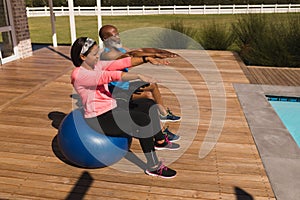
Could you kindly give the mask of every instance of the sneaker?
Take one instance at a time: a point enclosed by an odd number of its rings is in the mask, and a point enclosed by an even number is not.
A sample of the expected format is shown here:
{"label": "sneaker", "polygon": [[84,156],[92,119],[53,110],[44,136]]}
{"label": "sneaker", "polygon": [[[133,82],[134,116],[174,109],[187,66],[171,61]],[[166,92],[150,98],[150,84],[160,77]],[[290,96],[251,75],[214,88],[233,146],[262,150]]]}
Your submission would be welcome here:
{"label": "sneaker", "polygon": [[163,116],[164,115],[160,115],[160,120],[163,122],[168,122],[166,121],[172,122],[176,122],[181,120],[181,117],[174,115],[169,109],[168,107],[167,111],[167,115]]}
{"label": "sneaker", "polygon": [[161,143],[163,144],[158,144],[156,141],[154,145],[156,150],[176,150],[180,149],[180,145],[175,143],[170,142],[168,139],[167,135],[165,135],[165,142]]}
{"label": "sneaker", "polygon": [[180,136],[173,133],[169,131],[168,127],[163,130],[163,134],[166,134],[169,141],[175,142],[176,141],[180,140]]}
{"label": "sneaker", "polygon": [[163,178],[173,178],[175,177],[177,173],[176,171],[171,169],[167,167],[161,162],[160,161],[159,166],[156,170],[151,170],[151,171],[147,169],[146,168],[145,173],[151,176],[157,176]]}

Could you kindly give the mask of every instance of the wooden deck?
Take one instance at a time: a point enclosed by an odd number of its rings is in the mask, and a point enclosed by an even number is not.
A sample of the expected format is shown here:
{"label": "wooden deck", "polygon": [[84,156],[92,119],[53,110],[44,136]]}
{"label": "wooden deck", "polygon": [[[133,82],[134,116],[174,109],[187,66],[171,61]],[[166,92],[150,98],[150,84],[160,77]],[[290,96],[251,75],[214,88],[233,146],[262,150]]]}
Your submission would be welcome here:
{"label": "wooden deck", "polygon": [[[180,90],[182,94],[175,94],[167,87],[161,87],[162,95],[166,106],[170,107],[174,113],[179,114],[182,108],[187,111],[187,117],[179,123],[168,124],[171,130],[177,132],[183,126],[190,125],[192,128],[199,119],[188,118],[197,108],[200,114],[200,120],[195,132],[191,127],[177,133],[183,138],[179,142],[184,148],[179,153],[170,151],[166,152],[158,152],[159,156],[170,160],[166,155],[176,159],[168,165],[178,171],[178,176],[170,181],[145,175],[142,170],[124,158],[118,163],[110,167],[98,169],[88,169],[78,168],[66,163],[59,151],[56,140],[57,128],[62,118],[74,108],[74,104],[70,96],[73,92],[69,77],[72,65],[69,59],[69,47],[62,47],[54,48],[50,47],[37,50],[32,57],[2,65],[0,72],[0,139],[0,158],[0,199],[115,199],[226,199],[230,200],[237,199],[275,199],[273,192],[248,126],[233,87],[232,83],[250,83],[241,69],[239,61],[233,53],[229,52],[209,51],[210,56],[218,68],[205,68],[210,61],[199,51],[176,51],[187,59],[179,58],[172,60],[171,68],[187,79],[189,84],[195,92],[199,106],[195,107],[191,106],[187,88],[183,86],[176,74],[169,74],[166,68],[162,74],[166,81]],[[213,138],[205,137],[214,121],[224,123],[220,138]],[[226,96],[226,107],[217,104],[223,96],[208,85],[223,85]],[[213,149],[203,158],[199,158],[199,153],[201,146],[206,141],[211,141]],[[200,73],[187,60],[197,61],[205,69]],[[132,149],[136,154],[141,153],[138,145],[135,140],[132,145]],[[215,112],[225,112],[226,116],[225,120],[212,115]],[[148,68],[142,66],[136,69],[147,72]],[[211,101],[211,95],[215,95],[217,101]],[[220,73],[222,79],[213,79]],[[206,76],[211,78],[208,84]],[[132,173],[131,169],[135,169],[136,173]]]}
{"label": "wooden deck", "polygon": [[271,85],[292,86],[300,86],[300,68],[275,67],[250,66],[246,66],[236,54],[235,56],[246,76],[251,84],[258,84]]}

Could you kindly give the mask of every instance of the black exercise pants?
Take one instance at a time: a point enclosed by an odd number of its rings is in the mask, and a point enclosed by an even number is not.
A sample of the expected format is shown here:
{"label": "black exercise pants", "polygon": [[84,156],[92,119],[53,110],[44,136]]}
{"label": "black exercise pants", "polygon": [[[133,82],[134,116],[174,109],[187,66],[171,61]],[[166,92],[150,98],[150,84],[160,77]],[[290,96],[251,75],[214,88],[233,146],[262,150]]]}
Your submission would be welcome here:
{"label": "black exercise pants", "polygon": [[154,144],[154,140],[160,140],[165,139],[161,129],[157,107],[154,101],[150,99],[139,99],[137,100],[130,101],[130,105],[126,107],[118,107],[112,110],[98,116],[94,118],[87,118],[86,120],[89,125],[98,132],[103,133],[109,136],[122,136],[126,137],[131,136],[135,138],[139,139],[140,144],[143,151],[147,159],[147,163],[148,167],[152,167],[158,164],[158,160],[155,153]]}

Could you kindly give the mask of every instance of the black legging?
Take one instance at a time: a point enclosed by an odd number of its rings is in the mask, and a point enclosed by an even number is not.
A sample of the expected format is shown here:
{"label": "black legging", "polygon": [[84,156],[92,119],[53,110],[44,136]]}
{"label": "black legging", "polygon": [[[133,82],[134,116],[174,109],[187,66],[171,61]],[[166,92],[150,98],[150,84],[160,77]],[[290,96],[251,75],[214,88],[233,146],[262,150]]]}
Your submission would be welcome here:
{"label": "black legging", "polygon": [[154,147],[154,140],[162,140],[165,138],[161,130],[157,107],[154,101],[149,99],[139,99],[130,101],[129,107],[119,106],[116,108],[94,118],[87,118],[86,120],[89,125],[98,132],[103,133],[109,136],[122,136],[126,137],[131,136],[139,139],[140,144],[143,151],[147,160],[147,167],[151,168],[152,167],[158,164],[158,159]]}

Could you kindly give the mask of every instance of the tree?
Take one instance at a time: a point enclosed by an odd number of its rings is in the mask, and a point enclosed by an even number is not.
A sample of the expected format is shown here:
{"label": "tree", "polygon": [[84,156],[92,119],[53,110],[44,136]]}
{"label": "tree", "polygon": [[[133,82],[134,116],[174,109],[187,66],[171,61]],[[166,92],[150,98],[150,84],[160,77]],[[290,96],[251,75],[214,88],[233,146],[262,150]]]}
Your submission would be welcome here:
{"label": "tree", "polygon": [[[234,4],[275,4],[275,3],[282,4],[286,4],[290,3],[299,4],[300,0],[101,0],[102,7],[103,6],[143,6],[141,5],[150,6],[155,6],[160,5],[164,6],[171,5],[205,5],[203,4],[210,5],[216,5],[220,4],[222,5],[229,4],[227,5]],[[26,6],[29,7],[48,6],[48,0],[26,0]],[[96,6],[96,0],[74,0],[74,6]],[[68,0],[53,0],[53,6],[68,6]]]}
{"label": "tree", "polygon": [[74,0],[74,6],[96,6],[96,0]]}
{"label": "tree", "polygon": [[26,0],[26,1],[25,4],[26,2],[26,7],[33,7],[33,0]]}

